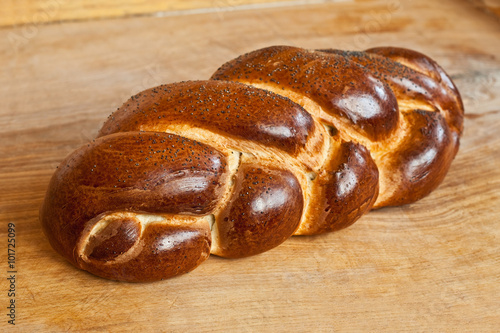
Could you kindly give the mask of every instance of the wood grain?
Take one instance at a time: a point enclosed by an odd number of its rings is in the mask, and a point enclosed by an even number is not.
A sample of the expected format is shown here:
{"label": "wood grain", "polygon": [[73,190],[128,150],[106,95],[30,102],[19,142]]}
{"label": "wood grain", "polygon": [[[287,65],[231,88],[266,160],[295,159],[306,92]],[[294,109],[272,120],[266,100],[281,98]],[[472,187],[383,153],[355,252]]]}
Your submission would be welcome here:
{"label": "wood grain", "polygon": [[477,7],[489,13],[495,15],[499,20],[500,18],[500,0],[471,0]]}
{"label": "wood grain", "polygon": [[[467,1],[405,1],[367,0],[281,8],[187,15],[164,18],[142,17],[36,26],[36,31],[23,31],[23,27],[0,30],[0,62],[3,66],[0,78],[0,143],[0,246],[3,287],[0,299],[3,312],[0,328],[8,328],[6,312],[7,301],[7,223],[14,222],[17,230],[17,308],[16,328],[23,332],[142,332],[330,332],[334,331],[447,332],[496,332],[500,326],[500,229],[497,222],[500,215],[500,43],[500,23]],[[134,93],[160,83],[208,78],[222,63],[246,51],[273,44],[285,44],[315,48],[339,47],[357,49],[382,45],[409,47],[430,55],[451,74],[463,95],[467,115],[461,148],[443,184],[428,197],[412,205],[373,211],[349,228],[336,233],[315,237],[294,237],[277,248],[257,256],[239,260],[229,260],[213,257],[188,275],[152,284],[118,283],[104,280],[73,268],[51,249],[38,223],[38,211],[52,172],[61,160],[74,149],[92,139],[108,114]]]}
{"label": "wood grain", "polygon": [[[128,17],[136,15],[157,14],[181,14],[175,12],[196,10],[200,11],[215,12],[238,9],[242,6],[281,3],[291,4],[304,2],[295,0],[189,0],[127,0],[123,1],[107,0],[18,0],[5,0],[2,4],[2,13],[0,17],[0,26],[34,25],[73,20],[84,20],[123,17]],[[313,0],[307,2],[319,2]]]}

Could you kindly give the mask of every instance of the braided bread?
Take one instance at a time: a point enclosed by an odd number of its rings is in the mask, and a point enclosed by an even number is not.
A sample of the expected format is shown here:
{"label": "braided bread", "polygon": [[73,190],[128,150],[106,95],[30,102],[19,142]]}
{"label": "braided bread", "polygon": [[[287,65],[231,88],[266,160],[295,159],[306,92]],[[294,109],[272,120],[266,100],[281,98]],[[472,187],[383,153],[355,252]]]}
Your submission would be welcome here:
{"label": "braided bread", "polygon": [[[74,265],[104,278],[127,281],[155,281],[188,272],[206,260],[211,253],[228,259],[255,255],[274,248],[293,235],[307,235],[333,231],[347,227],[373,207],[411,202],[430,192],[444,176],[456,152],[462,124],[458,117],[463,111],[458,93],[447,76],[435,63],[410,51],[389,53],[383,48],[364,53],[344,53],[332,50],[312,51],[286,47],[274,47],[248,54],[221,67],[214,75],[213,80],[180,82],[152,88],[135,95],[109,117],[99,132],[97,139],[75,151],[62,162],[52,177],[40,214],[41,225],[53,248]],[[405,94],[399,84],[396,67],[382,71],[384,62],[411,72],[413,82],[437,83],[438,88],[429,84]],[[411,63],[413,69],[401,65],[400,57]]]}
{"label": "braided bread", "polygon": [[411,50],[390,47],[370,49],[365,52],[350,52],[335,50],[311,51],[293,47],[277,46],[251,52],[225,64],[213,75],[212,79],[237,81],[272,91],[287,97],[301,105],[311,114],[327,125],[335,128],[342,139],[359,143],[368,148],[380,172],[379,195],[374,207],[402,205],[416,201],[427,195],[442,182],[459,147],[459,138],[463,129],[463,105],[458,91],[446,73],[429,57]]}

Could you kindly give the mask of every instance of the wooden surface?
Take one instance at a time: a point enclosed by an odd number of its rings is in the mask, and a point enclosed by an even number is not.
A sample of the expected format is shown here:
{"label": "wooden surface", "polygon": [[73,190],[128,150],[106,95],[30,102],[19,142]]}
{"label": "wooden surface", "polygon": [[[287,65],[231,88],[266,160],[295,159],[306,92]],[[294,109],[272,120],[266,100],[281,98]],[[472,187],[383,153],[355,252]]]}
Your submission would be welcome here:
{"label": "wooden surface", "polygon": [[474,3],[475,3],[477,7],[483,10],[488,13],[495,15],[499,20],[500,18],[500,0],[470,0]]}
{"label": "wooden surface", "polygon": [[127,17],[139,15],[176,15],[190,13],[195,11],[202,12],[221,12],[241,9],[245,6],[260,5],[268,3],[272,6],[283,4],[304,3],[323,2],[328,0],[206,0],[126,0],[122,1],[112,0],[3,0],[0,16],[0,26],[25,25],[34,25],[61,21]]}
{"label": "wooden surface", "polygon": [[[67,21],[113,18],[147,15],[165,16],[215,12],[220,13],[228,11],[243,10],[253,7],[256,9],[266,7],[287,6],[301,4],[311,4],[329,2],[342,2],[347,0],[150,0],[146,1],[142,0],[46,0],[3,0],[0,15],[0,27],[21,26],[33,27],[42,24]],[[500,18],[500,0],[469,0],[479,8]],[[400,3],[400,0],[387,0],[387,3]]]}
{"label": "wooden surface", "polygon": [[[398,332],[497,332],[500,325],[500,104],[500,22],[467,1],[414,1],[364,0],[287,7],[162,17],[142,17],[36,26],[31,32],[19,28],[0,29],[0,125],[0,197],[1,309],[0,328],[26,332],[95,331],[140,332],[331,332],[335,331]],[[74,149],[92,139],[107,116],[131,94],[158,84],[183,80],[208,78],[222,63],[246,51],[273,44],[285,44],[314,48],[337,47],[359,49],[380,45],[410,47],[432,56],[451,74],[462,93],[467,113],[461,148],[444,183],[428,197],[415,204],[371,212],[353,226],[340,232],[316,237],[294,237],[272,251],[247,259],[229,260],[213,257],[189,274],[159,283],[131,284],[104,280],[73,268],[51,249],[38,224],[38,212],[51,174],[62,159]],[[7,324],[7,223],[16,225],[16,327]]]}

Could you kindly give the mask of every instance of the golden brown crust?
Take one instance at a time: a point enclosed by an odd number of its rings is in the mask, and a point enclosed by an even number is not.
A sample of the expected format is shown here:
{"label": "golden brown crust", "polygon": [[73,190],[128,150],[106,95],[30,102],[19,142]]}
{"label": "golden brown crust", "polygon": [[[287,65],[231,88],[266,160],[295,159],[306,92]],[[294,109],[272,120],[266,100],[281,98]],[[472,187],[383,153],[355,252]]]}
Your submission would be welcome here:
{"label": "golden brown crust", "polygon": [[135,129],[149,130],[153,124],[160,127],[180,125],[186,125],[197,128],[202,128],[220,134],[278,148],[294,156],[306,146],[307,137],[313,133],[315,125],[311,116],[299,106],[283,99],[279,96],[257,89],[249,89],[244,85],[233,83],[226,83],[211,81],[189,81],[155,87],[142,92],[134,96],[109,118],[100,131],[99,137],[110,133],[130,131]]}
{"label": "golden brown crust", "polygon": [[[273,93],[237,83],[210,80],[185,82],[152,88],[133,97],[109,117],[94,142],[76,151],[65,160],[53,176],[41,213],[42,225],[53,247],[76,266],[103,277],[128,281],[151,281],[170,277],[190,271],[206,259],[210,252],[225,257],[241,257],[258,254],[277,246],[295,233],[312,234],[336,230],[351,224],[371,208],[377,193],[377,170],[368,153],[361,146],[346,143],[335,133],[329,133],[325,127],[296,103]],[[317,214],[312,206],[316,206],[331,213]],[[313,227],[317,218],[321,218],[320,227]],[[332,195],[331,199],[318,197],[322,195]],[[299,229],[300,224],[309,227]]]}
{"label": "golden brown crust", "polygon": [[211,252],[220,256],[233,258],[250,256],[272,249],[290,237],[298,227],[301,220],[303,208],[303,196],[300,184],[296,178],[290,171],[250,164],[242,164],[235,176],[234,193],[223,208],[217,218],[219,222],[214,226],[217,230],[218,240],[217,248]]}
{"label": "golden brown crust", "polygon": [[405,132],[396,149],[378,151],[384,157],[375,158],[382,166],[382,179],[392,179],[398,174],[398,180],[391,185],[391,196],[381,196],[380,200],[376,203],[376,207],[401,205],[419,200],[435,189],[443,180],[459,147],[459,137],[463,128],[463,105],[458,91],[444,71],[431,59],[417,52],[405,49],[387,47],[374,49],[364,52],[359,52],[332,50],[322,50],[325,52],[340,55],[365,67],[391,88],[398,101],[398,107],[402,115],[401,121],[406,123],[409,130]]}
{"label": "golden brown crust", "polygon": [[[188,272],[195,268],[208,258],[210,253],[210,230],[204,220],[197,223],[191,223],[185,220],[185,224],[181,226],[162,223],[152,223],[147,225],[141,234],[140,238],[131,250],[132,254],[124,260],[98,260],[90,256],[88,257],[83,254],[77,257],[77,265],[81,268],[99,276],[110,279],[132,282],[144,282],[155,281],[168,278]],[[121,256],[127,256],[127,252]]]}
{"label": "golden brown crust", "polygon": [[76,266],[102,277],[126,281],[154,281],[189,272],[207,259],[210,253],[231,258],[258,254],[276,247],[292,235],[308,235],[339,230],[350,225],[371,208],[414,202],[431,192],[443,179],[457,151],[463,126],[463,106],[458,91],[449,77],[432,59],[411,50],[378,47],[361,53],[334,50],[312,51],[292,47],[278,46],[255,51],[222,65],[210,81],[190,81],[156,87],[134,96],[108,118],[95,141],[77,150],[64,160],[52,178],[40,215],[42,226],[52,246]]}
{"label": "golden brown crust", "polygon": [[[398,186],[394,188],[394,192],[390,205],[392,206],[405,204],[417,201],[427,195],[439,185],[446,175],[456,153],[458,135],[450,130],[444,118],[440,113],[416,110],[412,113],[403,113],[403,118],[413,130],[403,139],[400,145],[401,150],[396,153],[391,151],[386,153],[384,158],[388,161],[385,167],[387,171],[400,176]],[[383,201],[380,206],[384,205]]]}
{"label": "golden brown crust", "polygon": [[[275,91],[286,90],[295,92],[312,100],[322,108],[326,114],[322,115],[324,121],[328,121],[330,117],[344,121],[346,125],[374,141],[382,140],[392,134],[396,128],[398,120],[396,101],[390,89],[363,67],[342,57],[288,46],[275,46],[254,51],[239,57],[225,64],[217,70],[211,79],[224,80],[229,80],[269,87],[274,87]],[[365,112],[365,106],[370,106],[370,113]]]}
{"label": "golden brown crust", "polygon": [[[42,226],[52,246],[74,264],[99,275],[105,274],[100,271],[96,271],[82,260],[81,256],[87,256],[95,262],[117,260],[115,254],[122,255],[139,242],[146,247],[151,246],[145,238],[153,224],[142,223],[132,216],[119,214],[112,223],[104,217],[114,212],[130,212],[162,215],[167,214],[209,214],[219,205],[228,176],[227,156],[208,146],[173,134],[129,132],[110,135],[96,140],[92,143],[79,149],[62,162],[52,178],[41,212],[41,220]],[[89,246],[84,238],[89,235],[98,223],[107,224],[97,233],[108,234],[111,230],[115,235],[101,235],[100,240],[90,239]],[[165,277],[188,271],[194,268],[189,266],[195,262],[191,260],[183,265],[174,272],[164,272]],[[142,280],[140,271],[135,275],[115,277],[117,279]],[[210,238],[205,236],[202,244],[210,244]],[[157,235],[161,233],[163,225],[155,228]],[[140,260],[144,256],[140,250],[135,260]],[[126,228],[116,228],[116,220]],[[119,240],[108,237],[117,235]],[[199,256],[205,251],[200,248]],[[158,263],[151,262],[152,267]],[[139,225],[142,231],[138,233]]]}
{"label": "golden brown crust", "polygon": [[[358,156],[363,168],[355,166],[352,161],[347,169],[345,162],[337,163],[345,150],[337,145],[344,142],[335,132],[332,138],[314,115],[308,113],[297,104],[276,94],[237,83],[221,81],[192,81],[162,86],[147,90],[133,97],[114,113],[110,117],[99,134],[103,135],[118,131],[137,130],[171,132],[179,128],[183,130],[182,134],[209,144],[251,153],[261,163],[283,163],[302,176],[302,187],[306,209],[296,234],[315,234],[340,229],[354,223],[360,216],[371,208],[377,195],[378,173],[375,165],[366,150],[358,145],[350,146],[352,156]],[[326,200],[320,195],[331,195],[329,187],[339,190],[338,176],[355,168],[358,176],[351,189],[356,195],[349,194],[349,205],[344,204],[348,197],[346,193],[335,195],[336,203],[332,200]],[[283,144],[283,132],[290,138],[290,144]],[[247,253],[254,253],[259,246],[254,243],[256,249],[247,248]],[[319,206],[321,211],[328,210],[329,214],[319,214],[317,210]],[[262,248],[275,243],[262,241]],[[241,140],[249,140],[251,144],[243,144]],[[199,136],[201,130],[210,132]],[[307,181],[306,177],[313,177],[314,181]],[[236,136],[240,141],[231,140]],[[231,111],[231,116],[227,116],[227,111]],[[321,227],[311,225],[321,224]]]}
{"label": "golden brown crust", "polygon": [[212,79],[233,80],[267,89],[292,99],[326,124],[335,126],[344,140],[358,142],[368,147],[380,173],[380,191],[375,207],[391,206],[410,203],[420,199],[436,188],[443,179],[458,149],[460,135],[463,128],[463,105],[458,91],[446,73],[430,58],[411,50],[392,48],[379,48],[361,52],[330,50],[310,51],[293,47],[275,46],[251,52],[226,63],[214,73]]}
{"label": "golden brown crust", "polygon": [[461,134],[463,127],[463,105],[458,91],[449,77],[433,60],[422,54],[406,49],[385,47],[373,49],[363,52],[358,52],[334,50],[323,50],[321,51],[340,55],[361,65],[369,70],[378,78],[389,85],[398,100],[399,108],[402,113],[417,108],[442,113],[451,129]]}
{"label": "golden brown crust", "polygon": [[103,262],[111,261],[130,250],[136,243],[140,237],[141,229],[141,225],[139,221],[131,217],[124,216],[122,219],[113,219],[103,226],[99,232],[92,235],[89,239],[84,251],[86,256],[91,259]]}
{"label": "golden brown crust", "polygon": [[448,104],[449,108],[453,111],[455,119],[448,119],[448,123],[456,122],[458,131],[461,134],[463,127],[464,106],[459,92],[452,80],[441,66],[440,66],[431,58],[419,52],[412,50],[403,48],[391,47],[378,47],[366,50],[365,52],[382,56],[397,62],[433,79],[450,92],[450,97],[456,102],[453,104]]}
{"label": "golden brown crust", "polygon": [[[307,208],[308,221],[301,224],[295,235],[312,235],[339,230],[351,225],[368,210],[373,206],[377,198],[379,174],[377,168],[368,151],[364,146],[350,142],[342,142],[334,158],[329,160],[314,181],[316,185],[312,188],[311,199]],[[366,191],[369,187],[373,191]]]}

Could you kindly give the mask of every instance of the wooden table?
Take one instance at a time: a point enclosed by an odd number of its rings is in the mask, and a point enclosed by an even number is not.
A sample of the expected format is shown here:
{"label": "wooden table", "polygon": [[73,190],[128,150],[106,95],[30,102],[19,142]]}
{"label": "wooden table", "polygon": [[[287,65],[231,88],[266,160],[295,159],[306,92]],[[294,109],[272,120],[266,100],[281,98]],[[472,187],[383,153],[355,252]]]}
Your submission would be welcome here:
{"label": "wooden table", "polygon": [[[0,125],[0,161],[1,281],[1,330],[11,327],[8,323],[7,223],[16,224],[16,330],[27,332],[84,331],[153,332],[330,332],[334,331],[495,332],[500,326],[500,20],[467,1],[440,1],[366,0],[351,1],[281,2],[278,7],[229,7],[223,10],[179,11],[160,15],[7,27],[0,29]],[[74,268],[54,252],[41,232],[37,213],[50,177],[61,160],[74,149],[92,139],[107,116],[133,93],[158,84],[183,80],[208,78],[222,63],[242,53],[273,44],[286,44],[312,48],[330,47],[360,49],[380,45],[406,46],[430,55],[450,73],[462,93],[466,108],[465,130],[461,148],[443,184],[428,197],[414,204],[371,212],[345,231],[316,237],[294,237],[276,249],[248,259],[230,260],[213,257],[189,274],[166,281],[147,284],[118,283],[98,278]]]}

